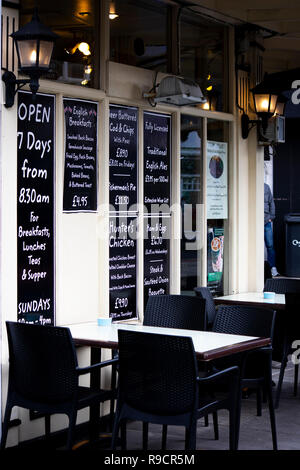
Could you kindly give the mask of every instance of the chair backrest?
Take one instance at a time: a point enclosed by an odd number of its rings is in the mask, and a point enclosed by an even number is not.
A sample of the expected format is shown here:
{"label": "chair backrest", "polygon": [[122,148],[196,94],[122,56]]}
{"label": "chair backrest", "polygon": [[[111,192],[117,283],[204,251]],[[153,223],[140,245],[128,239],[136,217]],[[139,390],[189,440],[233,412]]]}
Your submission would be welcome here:
{"label": "chair backrest", "polygon": [[195,353],[192,339],[188,337],[147,333],[124,330],[118,330],[119,344],[119,399],[134,408],[144,412],[161,415],[173,415],[192,411],[196,401],[196,378],[198,373]]}
{"label": "chair backrest", "polygon": [[143,324],[149,326],[154,326],[198,330],[206,330],[206,321],[205,300],[193,296],[177,295],[163,295],[161,296],[150,296],[145,309]]}
{"label": "chair backrest", "polygon": [[214,300],[212,294],[209,288],[207,287],[195,287],[194,290],[197,296],[206,300],[206,307],[207,321],[209,324],[213,324],[215,318],[216,312],[216,310]]}
{"label": "chair backrest", "polygon": [[275,319],[275,311],[265,308],[259,308],[254,306],[234,305],[220,305],[218,308],[213,327],[213,332],[218,332],[259,337],[273,338],[274,325]]}
{"label": "chair backrest", "polygon": [[287,333],[289,342],[300,338],[300,292],[294,293],[285,293],[285,299],[284,324]]}
{"label": "chair backrest", "polygon": [[10,386],[20,395],[27,399],[44,403],[58,403],[70,400],[78,386],[78,381],[75,369],[77,365],[76,353],[69,328],[11,322],[6,322],[9,350],[9,374]]}
{"label": "chair backrest", "polygon": [[273,278],[271,279],[267,279],[264,287],[264,291],[269,292],[274,292],[278,294],[284,294],[287,292],[299,292],[300,294],[300,279],[278,278]]}

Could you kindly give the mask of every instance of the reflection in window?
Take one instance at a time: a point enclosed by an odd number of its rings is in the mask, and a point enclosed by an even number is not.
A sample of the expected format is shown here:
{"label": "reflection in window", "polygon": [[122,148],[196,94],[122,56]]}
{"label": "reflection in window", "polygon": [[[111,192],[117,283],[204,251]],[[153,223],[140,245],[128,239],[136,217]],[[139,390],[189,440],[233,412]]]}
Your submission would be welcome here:
{"label": "reflection in window", "polygon": [[38,13],[41,21],[59,35],[55,45],[52,58],[50,71],[45,78],[61,81],[65,83],[76,84],[84,86],[95,87],[99,86],[95,83],[94,75],[100,74],[94,74],[95,64],[95,51],[99,48],[98,37],[96,33],[99,21],[98,0],[87,0],[83,1],[71,0],[51,0],[47,2],[40,0],[35,1],[31,0],[21,0],[20,19],[20,27],[31,20],[34,7],[38,7]]}
{"label": "reflection in window", "polygon": [[167,7],[159,1],[151,0],[117,0],[113,2],[115,12],[118,16],[114,19],[110,21],[110,60],[116,62],[145,68],[155,70],[166,71],[167,61],[167,42],[166,37]]}
{"label": "reflection in window", "polygon": [[224,69],[225,37],[226,27],[215,22],[208,20],[197,14],[190,8],[184,8],[181,13],[180,30],[180,60],[181,74],[197,82],[207,99],[207,103],[200,107],[211,110],[224,111],[224,98],[223,93],[224,85]]}
{"label": "reflection in window", "polygon": [[193,293],[193,288],[200,284],[201,263],[199,242],[200,238],[200,229],[199,225],[200,221],[202,197],[202,119],[198,117],[182,115],[181,120],[181,198],[182,220],[181,259],[181,291]]}

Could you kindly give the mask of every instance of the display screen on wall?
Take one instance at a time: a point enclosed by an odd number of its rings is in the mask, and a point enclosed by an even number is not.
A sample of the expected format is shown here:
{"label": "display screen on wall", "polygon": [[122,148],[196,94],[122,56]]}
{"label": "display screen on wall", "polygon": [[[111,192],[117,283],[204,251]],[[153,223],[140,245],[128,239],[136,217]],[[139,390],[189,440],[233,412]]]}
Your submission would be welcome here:
{"label": "display screen on wall", "polygon": [[55,274],[54,261],[54,194],[54,163],[55,135],[54,131],[55,119],[55,96],[38,93],[34,99],[31,92],[18,92],[18,123],[17,128],[18,144],[17,167],[17,271],[18,306],[17,317],[19,322],[48,324],[55,324],[55,297],[54,278]]}
{"label": "display screen on wall", "polygon": [[64,98],[63,102],[65,121],[65,158],[64,179],[63,210],[67,212],[88,212],[97,210],[97,127],[98,107],[97,103],[83,100]]}
{"label": "display screen on wall", "polygon": [[109,114],[109,202],[115,212],[127,212],[131,210],[136,211],[137,195],[137,183],[138,139],[138,112],[137,108],[111,104]]}
{"label": "display screen on wall", "polygon": [[109,273],[110,285],[109,289],[110,293],[110,315],[113,321],[126,320],[136,318],[136,260],[137,249],[136,236],[137,217],[122,217],[110,217],[109,224]]}
{"label": "display screen on wall", "polygon": [[156,295],[165,295],[169,293],[170,259],[170,240],[171,220],[171,216],[158,216],[145,219],[144,224],[145,235],[144,240],[144,307],[146,307],[149,296]]}
{"label": "display screen on wall", "polygon": [[207,141],[207,176],[206,180],[207,188],[207,219],[227,219],[228,215],[228,194],[227,171],[227,143],[225,142]]}
{"label": "display screen on wall", "polygon": [[[162,205],[170,206],[171,200],[171,187],[170,183],[171,171],[171,116],[167,115],[150,112],[144,112],[144,204],[148,211],[154,213],[158,212],[155,206]],[[162,208],[162,212],[170,212],[166,208]]]}

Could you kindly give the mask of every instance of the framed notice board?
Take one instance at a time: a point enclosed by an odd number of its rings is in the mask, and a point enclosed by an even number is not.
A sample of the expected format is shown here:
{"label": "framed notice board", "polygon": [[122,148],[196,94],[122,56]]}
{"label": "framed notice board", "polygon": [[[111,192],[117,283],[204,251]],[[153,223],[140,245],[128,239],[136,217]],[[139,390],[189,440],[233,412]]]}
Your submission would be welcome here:
{"label": "framed notice board", "polygon": [[97,137],[98,115],[98,103],[84,100],[64,98],[63,102],[65,121],[65,156],[64,179],[63,208],[64,212],[92,212],[97,210]]}
{"label": "framed notice board", "polygon": [[38,93],[34,99],[31,92],[18,92],[18,124],[17,131],[18,143],[17,166],[17,272],[18,305],[17,318],[19,322],[49,324],[55,324],[55,288],[54,284],[55,270],[54,262],[55,258],[54,253],[55,228],[54,224],[55,204],[54,178],[55,146],[55,96]]}

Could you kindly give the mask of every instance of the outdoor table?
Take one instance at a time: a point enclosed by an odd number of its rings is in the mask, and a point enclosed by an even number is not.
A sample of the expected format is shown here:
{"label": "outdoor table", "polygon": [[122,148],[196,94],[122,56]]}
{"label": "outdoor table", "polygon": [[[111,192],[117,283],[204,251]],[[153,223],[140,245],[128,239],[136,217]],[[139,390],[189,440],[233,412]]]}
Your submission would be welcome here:
{"label": "outdoor table", "polygon": [[[181,329],[146,326],[139,323],[135,324],[123,323],[113,323],[107,326],[100,326],[95,322],[89,322],[70,325],[66,325],[70,330],[76,347],[77,346],[86,346],[91,348],[91,363],[101,362],[101,348],[114,350],[118,348],[118,329],[143,332],[183,336],[188,336],[192,338],[197,359],[206,363],[212,360],[238,353],[243,353],[258,348],[270,345],[271,341],[270,338],[263,338],[203,331],[187,330]],[[90,407],[90,419],[94,437],[96,436],[96,425],[100,410],[99,407]],[[91,386],[100,387],[100,374],[98,370],[96,373],[91,374]]]}
{"label": "outdoor table", "polygon": [[270,308],[274,310],[285,310],[285,294],[275,294],[275,299],[264,299],[264,292],[246,292],[242,293],[228,295],[214,298],[215,305],[222,305],[220,304],[228,305],[241,304],[260,307]]}

